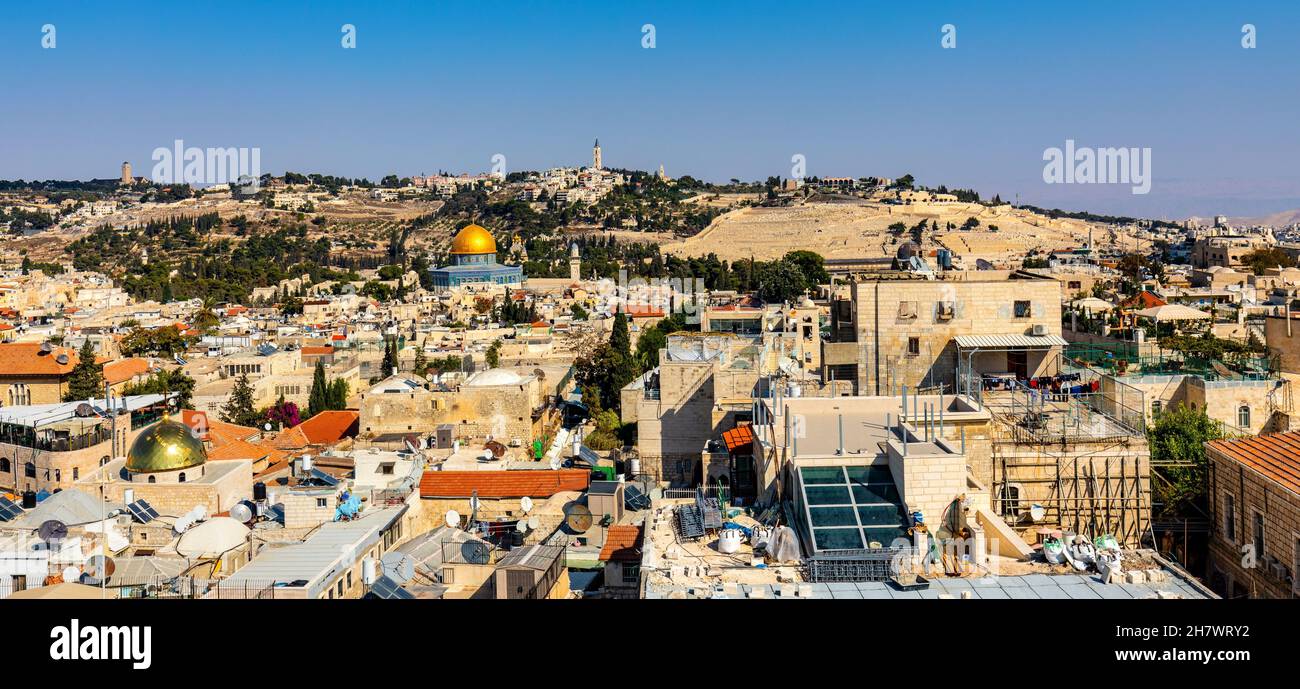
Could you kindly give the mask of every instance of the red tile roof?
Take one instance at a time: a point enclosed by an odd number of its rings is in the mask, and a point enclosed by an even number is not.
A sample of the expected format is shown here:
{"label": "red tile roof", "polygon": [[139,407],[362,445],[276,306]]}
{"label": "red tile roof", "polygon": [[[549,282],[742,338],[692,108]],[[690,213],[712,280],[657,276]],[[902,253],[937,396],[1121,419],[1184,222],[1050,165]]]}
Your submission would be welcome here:
{"label": "red tile roof", "polygon": [[641,550],[643,543],[643,532],[640,525],[613,525],[607,528],[606,540],[598,559],[602,561],[617,561],[624,562],[641,560]]}
{"label": "red tile roof", "polygon": [[723,439],[729,451],[733,451],[751,445],[754,440],[754,436],[751,425],[742,425],[734,428],[723,433]]}
{"label": "red tile roof", "polygon": [[1207,443],[1206,447],[1212,451],[1236,461],[1266,477],[1275,481],[1293,493],[1300,494],[1300,432],[1293,431],[1233,440],[1220,440]]}
{"label": "red tile roof", "polygon": [[[60,376],[69,374],[79,361],[76,351],[68,348],[55,347],[48,353],[40,353],[41,343],[33,342],[0,343],[0,374],[9,375],[39,375]],[[61,364],[56,360],[59,354],[67,354],[67,364]]]}
{"label": "red tile roof", "polygon": [[1149,291],[1144,290],[1121,302],[1120,306],[1124,308],[1131,308],[1144,309],[1167,305],[1167,302]]}
{"label": "red tile roof", "polygon": [[288,429],[278,435],[274,443],[276,447],[283,449],[298,449],[313,445],[332,445],[347,437],[356,437],[359,425],[359,412],[352,410],[322,411],[291,429]]}
{"label": "red tile roof", "polygon": [[150,367],[149,361],[145,358],[131,357],[108,362],[103,366],[103,379],[113,385],[130,380],[135,377],[147,373]]}
{"label": "red tile roof", "polygon": [[300,348],[301,356],[315,356],[328,355],[333,353],[334,349],[332,345],[325,345],[323,346],[304,346]]}
{"label": "red tile roof", "polygon": [[585,490],[589,484],[590,472],[583,470],[561,469],[551,470],[426,471],[423,475],[420,486],[420,495],[424,498],[469,498],[476,489],[478,497],[486,499],[515,498],[527,496],[534,498],[547,498],[559,492]]}

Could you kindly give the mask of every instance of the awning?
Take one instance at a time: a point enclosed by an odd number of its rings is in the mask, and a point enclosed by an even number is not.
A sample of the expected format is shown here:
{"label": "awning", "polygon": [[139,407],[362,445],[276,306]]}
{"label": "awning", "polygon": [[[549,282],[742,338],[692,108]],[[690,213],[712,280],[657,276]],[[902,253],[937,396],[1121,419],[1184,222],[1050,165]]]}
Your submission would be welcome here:
{"label": "awning", "polygon": [[743,425],[734,428],[723,433],[723,438],[728,450],[734,452],[739,449],[753,444],[754,436],[751,426],[747,425]]}
{"label": "awning", "polygon": [[1059,335],[1050,334],[1041,336],[1017,334],[1007,334],[1005,335],[960,335],[955,338],[958,347],[964,349],[1035,348],[1045,348],[1068,345],[1067,341]]}

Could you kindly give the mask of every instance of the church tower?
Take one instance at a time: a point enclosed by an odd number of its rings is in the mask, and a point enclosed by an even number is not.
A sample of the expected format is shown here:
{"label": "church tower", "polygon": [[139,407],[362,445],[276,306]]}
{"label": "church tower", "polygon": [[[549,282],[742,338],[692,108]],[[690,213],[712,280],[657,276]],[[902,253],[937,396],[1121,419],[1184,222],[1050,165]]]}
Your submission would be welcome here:
{"label": "church tower", "polygon": [[602,163],[601,150],[598,139],[596,139],[593,149],[593,168],[598,170],[602,168]]}
{"label": "church tower", "polygon": [[[570,273],[570,280],[574,283],[581,282],[580,273],[581,260],[578,246],[575,242],[571,243],[569,263]],[[599,149],[597,146],[597,161],[599,154]]]}

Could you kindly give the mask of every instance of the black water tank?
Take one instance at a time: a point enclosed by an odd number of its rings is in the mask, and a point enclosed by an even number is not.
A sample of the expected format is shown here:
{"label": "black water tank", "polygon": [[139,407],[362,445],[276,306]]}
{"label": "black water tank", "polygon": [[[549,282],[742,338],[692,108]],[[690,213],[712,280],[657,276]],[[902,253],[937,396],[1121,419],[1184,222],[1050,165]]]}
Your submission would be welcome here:
{"label": "black water tank", "polygon": [[258,482],[253,485],[253,496],[255,501],[262,501],[266,500],[267,494],[265,482]]}
{"label": "black water tank", "polygon": [[35,508],[37,505],[36,492],[29,490],[22,492],[21,501],[21,507],[26,510]]}

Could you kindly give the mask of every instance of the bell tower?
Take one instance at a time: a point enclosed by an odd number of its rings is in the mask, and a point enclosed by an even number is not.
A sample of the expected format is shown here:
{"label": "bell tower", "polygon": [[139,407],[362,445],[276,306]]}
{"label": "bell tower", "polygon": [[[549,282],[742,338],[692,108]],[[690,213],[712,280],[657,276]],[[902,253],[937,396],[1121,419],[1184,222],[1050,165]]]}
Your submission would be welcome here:
{"label": "bell tower", "polygon": [[601,150],[598,139],[596,138],[593,149],[593,168],[598,170],[602,168],[602,163]]}

